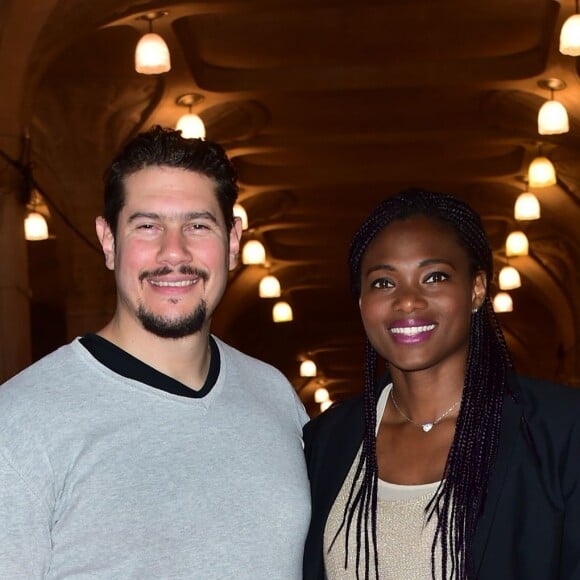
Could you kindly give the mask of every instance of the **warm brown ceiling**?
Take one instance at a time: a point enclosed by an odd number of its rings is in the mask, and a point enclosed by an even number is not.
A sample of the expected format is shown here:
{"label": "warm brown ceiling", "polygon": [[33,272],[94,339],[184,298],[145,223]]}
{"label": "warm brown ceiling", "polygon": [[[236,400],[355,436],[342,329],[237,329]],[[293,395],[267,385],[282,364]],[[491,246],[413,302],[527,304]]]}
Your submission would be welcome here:
{"label": "warm brown ceiling", "polygon": [[[512,260],[523,276],[523,287],[513,292],[515,312],[501,315],[517,364],[524,372],[580,384],[579,348],[580,320],[580,84],[576,59],[558,53],[559,29],[574,8],[572,0],[517,0],[455,1],[233,0],[221,2],[122,2],[110,0],[38,0],[32,9],[19,1],[0,1],[0,60],[9,89],[0,118],[13,134],[20,125],[30,126],[37,180],[68,221],[94,244],[93,218],[100,210],[100,176],[114,151],[131,134],[154,123],[173,125],[184,110],[174,103],[181,94],[194,91],[205,98],[194,109],[206,123],[208,137],[226,146],[239,170],[241,201],[249,213],[250,229],[244,236],[261,238],[267,248],[270,270],[277,275],[294,310],[294,322],[275,325],[271,320],[272,301],[257,298],[257,285],[265,270],[255,266],[237,268],[215,322],[215,331],[239,348],[279,366],[294,383],[312,412],[313,388],[323,380],[336,399],[360,389],[361,325],[347,286],[346,253],[349,239],[366,214],[381,198],[411,185],[447,191],[465,198],[482,213],[500,267],[506,262],[503,247],[506,235],[516,227],[512,205],[523,188],[526,171],[540,144],[557,168],[559,184],[534,191],[542,204],[542,220],[523,225],[531,244],[531,256]],[[51,226],[57,238],[30,249],[37,329],[47,305],[51,308],[50,328],[59,328],[55,341],[89,330],[112,313],[113,287],[96,250],[76,235],[53,208]],[[138,16],[158,8],[169,13],[154,24],[170,45],[174,68],[157,78],[138,75],[132,67],[134,45],[147,26]],[[556,97],[567,107],[572,128],[568,134],[539,138],[536,113],[549,94],[537,85],[539,79],[558,77],[568,84]],[[316,360],[321,376],[310,382],[297,376],[299,359],[308,354]],[[60,312],[66,332],[55,322]]]}

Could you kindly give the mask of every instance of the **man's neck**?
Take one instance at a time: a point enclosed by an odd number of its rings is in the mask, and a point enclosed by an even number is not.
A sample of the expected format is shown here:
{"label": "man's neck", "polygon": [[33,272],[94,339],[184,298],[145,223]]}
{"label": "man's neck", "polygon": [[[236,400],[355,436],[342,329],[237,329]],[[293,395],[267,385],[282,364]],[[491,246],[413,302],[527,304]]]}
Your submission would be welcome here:
{"label": "man's neck", "polygon": [[195,390],[199,390],[203,385],[206,379],[211,359],[211,353],[209,343],[209,326],[204,327],[201,331],[192,335],[179,339],[162,338],[142,328],[133,328],[130,332],[121,329],[114,319],[106,326],[100,330],[97,334],[143,362],[172,378]]}

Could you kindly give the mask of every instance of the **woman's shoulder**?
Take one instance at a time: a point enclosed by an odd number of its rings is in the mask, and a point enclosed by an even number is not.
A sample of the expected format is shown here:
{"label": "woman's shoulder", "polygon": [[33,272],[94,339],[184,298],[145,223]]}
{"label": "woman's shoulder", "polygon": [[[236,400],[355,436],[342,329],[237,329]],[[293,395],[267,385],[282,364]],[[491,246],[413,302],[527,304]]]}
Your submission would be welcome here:
{"label": "woman's shoulder", "polygon": [[361,396],[338,402],[306,424],[303,430],[303,437],[306,457],[309,464],[320,462],[324,463],[333,461],[344,454],[348,454],[347,450],[353,450],[354,454],[359,447],[364,431],[364,422],[363,401]]}
{"label": "woman's shoulder", "polygon": [[322,433],[328,432],[343,426],[355,417],[361,414],[363,405],[362,396],[358,396],[353,398],[333,403],[328,409],[310,420],[304,427],[304,431],[305,437],[317,435],[318,436]]}
{"label": "woman's shoulder", "polygon": [[[316,417],[310,420],[304,427],[304,435],[305,441],[315,437],[318,439],[330,437],[337,433],[341,433],[345,431],[349,433],[355,433],[362,432],[364,425],[363,395],[362,393],[354,397],[335,403],[325,411]],[[381,393],[390,383],[390,374],[386,373],[376,382],[375,389],[375,395],[378,399]]]}
{"label": "woman's shoulder", "polygon": [[580,423],[580,388],[526,376],[519,375],[512,377],[512,385],[516,385],[515,392],[516,402],[524,406],[526,416],[531,419],[540,420],[544,423],[554,423],[555,426],[559,425]]}
{"label": "woman's shoulder", "polygon": [[580,388],[550,381],[521,375],[516,375],[514,379],[519,387],[523,397],[526,400],[531,400],[547,404],[560,405],[580,405]]}

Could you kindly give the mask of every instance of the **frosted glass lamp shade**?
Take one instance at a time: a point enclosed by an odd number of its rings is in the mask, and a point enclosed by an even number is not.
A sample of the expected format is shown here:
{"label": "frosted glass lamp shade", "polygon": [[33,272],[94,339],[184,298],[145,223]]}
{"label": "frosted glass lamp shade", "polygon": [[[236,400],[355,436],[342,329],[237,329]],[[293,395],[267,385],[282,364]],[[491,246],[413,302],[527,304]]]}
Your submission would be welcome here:
{"label": "frosted glass lamp shade", "polygon": [[293,320],[293,314],[291,306],[287,302],[281,301],[275,304],[273,308],[272,313],[273,321],[277,323],[285,322],[289,322]]}
{"label": "frosted glass lamp shade", "polygon": [[244,246],[242,252],[242,263],[246,265],[261,265],[265,264],[266,258],[265,248],[262,243],[257,240],[249,240]]}
{"label": "frosted glass lamp shade", "polygon": [[511,266],[507,266],[502,268],[499,274],[499,286],[501,290],[509,290],[519,288],[521,285],[521,280],[518,270]]}
{"label": "frosted glass lamp shade", "polygon": [[519,231],[514,231],[507,236],[506,243],[506,256],[524,256],[528,255],[529,251],[529,244],[527,236],[523,232]]}
{"label": "frosted glass lamp shade", "polygon": [[233,213],[235,217],[239,217],[242,223],[242,229],[247,230],[249,226],[248,217],[247,213],[242,204],[236,203],[233,208]]}
{"label": "frosted glass lamp shade", "polygon": [[334,402],[330,399],[321,403],[320,404],[320,408],[321,412],[323,412],[327,410],[333,403]]}
{"label": "frosted glass lamp shade", "polygon": [[182,137],[187,138],[205,139],[206,133],[205,126],[202,120],[199,116],[192,113],[188,113],[180,117],[175,129],[181,131]]}
{"label": "frosted glass lamp shade", "polygon": [[317,368],[315,363],[311,360],[307,359],[302,362],[300,366],[300,377],[315,377],[317,374]]}
{"label": "frosted glass lamp shade", "polygon": [[538,116],[538,130],[539,134],[544,135],[561,134],[569,131],[569,121],[567,112],[563,104],[554,100],[549,100],[544,103],[540,109]]}
{"label": "frosted glass lamp shade", "polygon": [[149,32],[141,37],[137,45],[135,52],[135,69],[138,73],[150,75],[168,72],[171,68],[169,48],[161,36],[155,33]]}
{"label": "frosted glass lamp shade", "polygon": [[321,387],[317,389],[316,390],[314,394],[314,401],[317,403],[322,403],[331,399],[328,391],[325,387]]}
{"label": "frosted glass lamp shade", "polygon": [[493,298],[493,308],[496,313],[513,312],[513,301],[510,295],[506,292],[500,292]]}
{"label": "frosted glass lamp shade", "polygon": [[559,49],[562,54],[573,56],[580,56],[580,14],[576,14],[569,17],[564,23],[561,30]]}
{"label": "frosted glass lamp shade", "polygon": [[25,239],[29,241],[39,241],[48,239],[48,228],[46,220],[43,215],[37,212],[30,212],[26,218],[24,223],[25,235]]}
{"label": "frosted glass lamp shade", "polygon": [[539,201],[535,195],[529,192],[524,192],[517,197],[514,209],[514,216],[516,220],[522,221],[539,219],[541,214]]}
{"label": "frosted glass lamp shade", "polygon": [[259,297],[264,298],[276,298],[281,296],[281,286],[279,280],[275,276],[271,275],[267,275],[260,280],[259,287]]}
{"label": "frosted glass lamp shade", "polygon": [[535,158],[529,166],[528,175],[528,182],[530,187],[544,187],[556,184],[556,173],[553,165],[548,158],[541,156]]}

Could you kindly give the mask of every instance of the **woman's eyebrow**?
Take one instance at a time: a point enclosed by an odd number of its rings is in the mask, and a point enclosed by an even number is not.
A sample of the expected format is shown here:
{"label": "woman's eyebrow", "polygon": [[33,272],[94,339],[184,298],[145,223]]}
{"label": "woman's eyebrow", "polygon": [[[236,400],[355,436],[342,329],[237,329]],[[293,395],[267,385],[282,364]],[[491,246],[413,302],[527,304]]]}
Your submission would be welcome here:
{"label": "woman's eyebrow", "polygon": [[[432,265],[443,264],[447,265],[453,269],[456,270],[454,263],[446,259],[442,258],[429,258],[419,262],[418,266],[423,267]],[[394,266],[387,264],[378,264],[368,268],[365,272],[368,275],[374,272],[383,270],[391,272],[397,271]]]}

